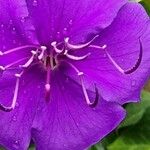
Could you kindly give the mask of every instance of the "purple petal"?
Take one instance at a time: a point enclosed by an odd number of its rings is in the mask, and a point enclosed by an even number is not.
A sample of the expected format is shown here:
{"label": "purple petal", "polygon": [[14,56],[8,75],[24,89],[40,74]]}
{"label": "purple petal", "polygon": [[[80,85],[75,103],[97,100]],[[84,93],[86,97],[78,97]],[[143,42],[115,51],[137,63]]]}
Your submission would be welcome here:
{"label": "purple petal", "polygon": [[80,71],[84,72],[86,74],[88,84],[96,83],[100,90],[102,97],[107,100],[111,101],[115,101],[120,103],[135,102],[140,99],[140,91],[144,84],[148,78],[150,73],[149,63],[150,57],[149,51],[150,47],[150,30],[148,24],[149,18],[145,11],[141,5],[136,3],[128,3],[119,11],[118,15],[112,24],[101,33],[101,37],[93,44],[101,46],[107,43],[107,50],[112,57],[118,65],[125,70],[133,67],[139,58],[140,48],[140,40],[142,45],[143,53],[142,61],[139,68],[134,72],[128,75],[123,74],[119,72],[107,56],[105,51],[100,49],[88,49],[92,54],[89,59],[85,60],[81,63],[75,62],[74,64],[78,67]]}
{"label": "purple petal", "polygon": [[[28,147],[31,139],[31,127],[32,123],[37,107],[38,100],[40,97],[40,90],[41,92],[40,85],[40,76],[39,78],[33,77],[33,74],[28,74],[27,72],[21,79],[18,98],[17,101],[15,109],[10,112],[4,112],[0,109],[0,119],[1,117],[0,126],[0,145],[6,148],[6,149],[17,150],[27,150]],[[12,71],[11,73],[7,72],[6,71],[0,79],[0,103],[5,105],[6,106],[10,106],[12,102],[12,99],[15,86],[15,82],[16,80],[14,76],[12,76]]]}
{"label": "purple petal", "polygon": [[58,150],[82,150],[97,142],[113,130],[123,119],[125,115],[125,112],[123,108],[117,104],[113,103],[100,99],[99,104],[94,108],[89,107],[86,103],[80,86],[76,83],[67,77],[63,75],[61,71],[57,71],[52,75],[51,92],[51,98],[49,103],[44,103],[41,107],[36,115],[33,125],[32,134],[37,150],[45,150],[49,149]]}
{"label": "purple petal", "polygon": [[18,1],[11,0],[7,1],[1,1],[0,4],[0,14],[1,12],[0,19],[0,47],[1,51],[3,48],[4,50],[10,48],[15,47],[23,43],[23,44],[27,42],[33,43],[37,43],[35,35],[35,30],[33,26],[29,17],[29,13],[27,8],[26,3],[24,0]]}
{"label": "purple petal", "polygon": [[[11,49],[25,45],[33,44],[37,44],[38,43],[35,35],[35,30],[33,26],[29,17],[29,15],[26,4],[24,0],[17,1],[11,0],[7,1],[0,1],[0,46],[0,50],[1,52],[5,52]],[[0,56],[0,66],[5,66],[15,62],[15,61],[19,61],[18,60],[28,56],[30,57],[31,55],[30,50],[31,52],[31,48],[22,49],[19,51],[11,53],[6,55]],[[1,74],[1,69],[0,72]]]}
{"label": "purple petal", "polygon": [[[52,40],[56,40],[57,36],[59,36],[59,33],[64,36],[67,35],[71,36],[72,40],[80,42],[82,42],[82,40],[85,40],[85,36],[90,33],[96,32],[97,28],[102,29],[109,25],[112,21],[116,15],[118,11],[127,1],[125,0],[97,0],[86,0],[82,1],[76,0],[71,0],[73,1],[67,0],[27,0],[27,1],[29,8],[30,13],[33,19],[34,24],[37,30],[39,39],[42,43],[47,43],[47,44]],[[63,33],[68,31],[68,34]]]}

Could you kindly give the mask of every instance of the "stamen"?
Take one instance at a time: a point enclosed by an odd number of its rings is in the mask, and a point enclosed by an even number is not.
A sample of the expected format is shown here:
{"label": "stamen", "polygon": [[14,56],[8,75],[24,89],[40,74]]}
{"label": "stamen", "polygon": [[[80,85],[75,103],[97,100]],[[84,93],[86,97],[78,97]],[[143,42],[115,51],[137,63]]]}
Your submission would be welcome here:
{"label": "stamen", "polygon": [[[143,50],[142,44],[140,39],[139,38],[140,47],[140,51],[139,56],[136,63],[135,64],[132,68],[125,70],[122,69],[115,61],[105,48],[104,48],[107,55],[110,60],[116,68],[117,70],[123,74],[130,74],[137,70],[140,65],[142,60]],[[91,47],[99,49],[101,49],[103,48],[98,46],[92,45],[91,46]]]}
{"label": "stamen", "polygon": [[50,64],[51,66],[50,62],[50,58],[48,61],[47,59],[47,71],[46,82],[45,86],[46,94],[46,99],[48,102],[50,95],[50,89],[51,85],[50,87],[50,81],[51,69]]}
{"label": "stamen", "polygon": [[3,54],[2,50],[1,52],[0,50],[0,56],[4,55]]}
{"label": "stamen", "polygon": [[9,64],[3,68],[7,69],[16,64],[18,64],[18,63],[23,61],[24,60],[28,59],[28,57],[27,57],[20,59],[10,64]]}
{"label": "stamen", "polygon": [[69,49],[76,50],[81,49],[87,47],[98,37],[100,36],[98,35],[96,35],[92,40],[84,44],[82,44],[74,45],[69,43],[69,37],[65,38],[64,41],[66,45]]}
{"label": "stamen", "polygon": [[0,109],[6,112],[8,112],[12,111],[15,107],[18,95],[20,80],[20,76],[21,78],[22,73],[20,74],[15,74],[16,78],[16,82],[14,94],[11,106],[7,107],[9,106],[5,106],[2,104],[0,104]]}
{"label": "stamen", "polygon": [[9,50],[4,52],[0,51],[0,56],[1,56],[11,53],[21,50],[27,48],[35,48],[39,49],[39,47],[35,45],[24,45],[26,46],[22,46],[15,48]]}
{"label": "stamen", "polygon": [[24,68],[28,68],[34,60],[35,57],[37,53],[37,51],[31,51],[32,55],[28,61],[23,65],[20,65],[20,67]]}
{"label": "stamen", "polygon": [[51,46],[54,48],[55,52],[59,54],[63,52],[64,50],[63,49],[61,50],[57,48],[57,42],[55,41],[51,43]]}
{"label": "stamen", "polygon": [[0,66],[0,70],[3,71],[5,70],[5,67],[4,66]]}
{"label": "stamen", "polygon": [[85,99],[87,103],[90,107],[96,107],[97,104],[99,99],[99,95],[98,90],[96,86],[95,84],[95,96],[96,94],[95,99],[93,102],[90,101],[87,90],[85,87],[85,85],[83,81],[83,79],[84,73],[79,71],[74,65],[70,63],[65,61],[65,62],[73,68],[76,72],[80,79],[80,84],[81,82],[82,89]]}
{"label": "stamen", "polygon": [[40,49],[42,50],[40,55],[38,57],[39,61],[40,59],[41,61],[44,56],[45,50],[46,52],[47,47],[43,46],[42,45]]}
{"label": "stamen", "polygon": [[93,48],[102,49],[106,49],[107,45],[105,44],[106,45],[101,46],[103,47],[95,45],[91,45],[88,47]]}
{"label": "stamen", "polygon": [[90,55],[92,54],[90,53],[89,53],[83,56],[76,56],[68,54],[68,53],[67,49],[64,54],[67,58],[74,60],[78,60],[76,61],[81,60],[83,60],[89,56]]}

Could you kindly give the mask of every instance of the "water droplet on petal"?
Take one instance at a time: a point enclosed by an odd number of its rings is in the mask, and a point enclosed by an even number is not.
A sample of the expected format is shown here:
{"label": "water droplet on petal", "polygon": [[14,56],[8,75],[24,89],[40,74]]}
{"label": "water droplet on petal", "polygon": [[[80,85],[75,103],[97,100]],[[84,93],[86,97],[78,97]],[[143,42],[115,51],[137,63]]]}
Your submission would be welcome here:
{"label": "water droplet on petal", "polygon": [[21,22],[25,22],[25,17],[22,17],[21,20]]}
{"label": "water droplet on petal", "polygon": [[13,22],[12,20],[9,20],[9,23],[10,25],[14,23]]}
{"label": "water droplet on petal", "polygon": [[15,116],[13,116],[12,120],[15,121],[17,121],[17,117]]}
{"label": "water droplet on petal", "polygon": [[33,0],[33,6],[35,6],[35,8],[38,4],[37,0]]}
{"label": "water droplet on petal", "polygon": [[17,43],[16,40],[13,40],[13,44],[16,44]]}
{"label": "water droplet on petal", "polygon": [[132,80],[131,85],[134,87],[136,85],[136,81],[134,80]]}
{"label": "water droplet on petal", "polygon": [[105,54],[102,56],[105,58],[108,56]]}
{"label": "water droplet on petal", "polygon": [[4,24],[1,24],[1,28],[4,28]]}
{"label": "water droplet on petal", "polygon": [[19,103],[17,101],[16,103],[16,107],[19,107]]}
{"label": "water droplet on petal", "polygon": [[18,149],[19,148],[20,140],[15,140],[17,141],[14,141],[13,147],[16,149]]}
{"label": "water droplet on petal", "polygon": [[72,25],[73,21],[74,20],[70,20],[69,23],[69,25]]}
{"label": "water droplet on petal", "polygon": [[4,44],[2,48],[4,50],[6,50],[6,46]]}
{"label": "water droplet on petal", "polygon": [[25,94],[28,92],[25,90],[22,92]]}
{"label": "water droplet on petal", "polygon": [[19,140],[17,140],[16,139],[15,144],[19,144]]}

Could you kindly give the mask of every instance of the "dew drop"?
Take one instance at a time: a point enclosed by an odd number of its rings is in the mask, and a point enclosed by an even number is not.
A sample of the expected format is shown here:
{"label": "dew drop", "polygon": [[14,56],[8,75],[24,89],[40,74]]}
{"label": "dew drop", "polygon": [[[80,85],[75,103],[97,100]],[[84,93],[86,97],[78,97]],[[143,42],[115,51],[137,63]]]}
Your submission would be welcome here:
{"label": "dew drop", "polygon": [[64,28],[64,31],[67,31],[67,28]]}
{"label": "dew drop", "polygon": [[9,20],[9,23],[10,25],[14,23],[13,22],[12,20]]}
{"label": "dew drop", "polygon": [[1,24],[1,28],[4,28],[4,24]]}
{"label": "dew drop", "polygon": [[134,79],[131,83],[132,86],[134,87],[136,85],[136,81]]}
{"label": "dew drop", "polygon": [[16,103],[16,107],[19,107],[19,103],[17,101]]}
{"label": "dew drop", "polygon": [[4,44],[2,48],[4,50],[6,50],[6,46]]}
{"label": "dew drop", "polygon": [[25,90],[22,92],[25,94],[28,92]]}
{"label": "dew drop", "polygon": [[105,54],[102,56],[105,58],[108,56]]}
{"label": "dew drop", "polygon": [[16,116],[13,116],[12,120],[14,121],[18,121],[17,120]]}
{"label": "dew drop", "polygon": [[16,139],[15,144],[19,144],[19,140],[17,140]]}
{"label": "dew drop", "polygon": [[60,38],[60,32],[58,30],[56,37],[57,35],[57,38]]}
{"label": "dew drop", "polygon": [[20,140],[15,140],[17,141],[14,141],[13,147],[16,149],[18,149],[19,148]]}
{"label": "dew drop", "polygon": [[14,26],[12,29],[12,34],[15,34],[16,32],[16,28]]}
{"label": "dew drop", "polygon": [[71,26],[73,22],[73,20],[70,20],[69,23]]}
{"label": "dew drop", "polygon": [[64,28],[63,30],[63,34],[66,35],[67,33],[67,28]]}
{"label": "dew drop", "polygon": [[25,17],[22,17],[21,20],[21,22],[25,22]]}
{"label": "dew drop", "polygon": [[13,40],[13,44],[16,44],[16,40]]}
{"label": "dew drop", "polygon": [[33,6],[35,6],[35,8],[38,4],[37,0],[33,0]]}

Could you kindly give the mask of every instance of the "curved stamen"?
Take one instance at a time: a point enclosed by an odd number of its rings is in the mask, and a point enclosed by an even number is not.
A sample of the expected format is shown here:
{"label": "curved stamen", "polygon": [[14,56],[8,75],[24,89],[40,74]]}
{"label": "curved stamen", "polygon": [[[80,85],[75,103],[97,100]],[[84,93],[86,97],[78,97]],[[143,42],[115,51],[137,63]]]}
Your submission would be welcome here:
{"label": "curved stamen", "polygon": [[69,43],[69,37],[65,38],[64,41],[66,45],[69,49],[76,50],[81,49],[87,47],[98,37],[100,36],[98,35],[96,35],[92,40],[84,44],[82,44],[74,45]]}
{"label": "curved stamen", "polygon": [[54,48],[55,52],[59,54],[63,52],[64,50],[63,49],[61,50],[57,48],[57,42],[55,41],[51,43],[51,46]]}
{"label": "curved stamen", "polygon": [[16,82],[14,94],[11,106],[7,107],[9,106],[5,106],[2,104],[0,104],[0,109],[6,112],[8,112],[12,111],[15,107],[18,95],[20,80],[20,76],[21,78],[22,73],[20,74],[15,74],[16,78]]}
{"label": "curved stamen", "polygon": [[42,45],[40,49],[42,50],[39,56],[38,57],[39,61],[40,59],[41,61],[44,56],[45,52],[47,48],[48,47],[43,46]]}
{"label": "curved stamen", "polygon": [[28,57],[27,57],[20,59],[12,63],[5,66],[4,68],[7,69],[11,67],[16,64],[18,64],[18,63],[23,61],[24,60],[28,59]]}
{"label": "curved stamen", "polygon": [[103,49],[104,49],[108,46],[105,44],[106,45],[101,46],[103,47],[95,45],[91,45],[88,47],[92,48]]}
{"label": "curved stamen", "polygon": [[5,71],[5,67],[4,66],[0,66],[0,70],[3,71]]}
{"label": "curved stamen", "polygon": [[15,48],[9,50],[4,52],[0,51],[0,56],[1,56],[11,53],[21,50],[27,48],[37,48],[37,49],[41,48],[35,45],[24,45],[26,46],[22,46]]}
{"label": "curved stamen", "polygon": [[[139,56],[136,63],[135,64],[132,68],[125,70],[124,70],[119,66],[108,52],[105,48],[105,51],[108,57],[113,64],[116,68],[117,70],[123,74],[130,74],[137,70],[140,65],[142,60],[143,50],[142,44],[140,39],[139,38],[140,45],[140,49]],[[101,49],[101,47],[97,46],[91,46],[94,48]]]}
{"label": "curved stamen", "polygon": [[81,60],[83,60],[89,56],[90,55],[92,54],[90,53],[89,53],[83,56],[76,56],[68,54],[68,53],[67,49],[64,54],[67,58],[74,60],[78,60],[76,61]]}
{"label": "curved stamen", "polygon": [[65,62],[73,68],[77,74],[80,80],[81,85],[84,96],[87,104],[91,107],[96,107],[97,103],[98,105],[99,95],[98,90],[95,84],[94,83],[95,87],[95,98],[93,102],[90,101],[87,90],[84,83],[83,79],[84,73],[79,71],[74,65],[70,63],[65,61]]}
{"label": "curved stamen", "polygon": [[20,65],[21,68],[28,68],[34,60],[35,57],[37,53],[37,51],[31,51],[32,55],[29,59],[24,65]]}

